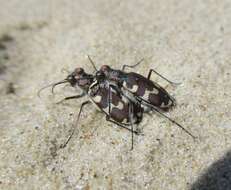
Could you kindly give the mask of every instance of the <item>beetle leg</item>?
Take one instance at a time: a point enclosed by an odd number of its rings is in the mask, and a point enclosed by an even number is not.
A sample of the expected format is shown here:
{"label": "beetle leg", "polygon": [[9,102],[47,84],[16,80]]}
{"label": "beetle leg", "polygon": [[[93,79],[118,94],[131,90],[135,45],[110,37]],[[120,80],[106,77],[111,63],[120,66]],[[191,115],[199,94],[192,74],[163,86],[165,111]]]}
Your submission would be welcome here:
{"label": "beetle leg", "polygon": [[129,118],[131,125],[131,132],[132,136],[131,140],[132,140],[131,146],[131,150],[133,150],[134,139],[134,135],[132,134],[134,134],[133,125],[133,120],[132,122],[133,116],[133,112],[134,114],[133,109],[133,105],[130,101],[128,104],[129,110]]}
{"label": "beetle leg", "polygon": [[108,94],[108,114],[111,115],[111,86],[109,83]]}
{"label": "beetle leg", "polygon": [[85,96],[85,93],[81,93],[81,94],[73,96],[63,98],[63,99],[55,103],[58,104],[59,104],[67,100],[73,99],[77,99],[82,97]]}
{"label": "beetle leg", "polygon": [[[129,128],[120,123],[113,120],[111,118],[108,114],[106,117],[106,120],[114,124],[118,125],[118,126],[127,130],[131,132],[133,131]],[[140,132],[134,130],[133,133],[137,135],[141,134],[140,133]]]}
{"label": "beetle leg", "polygon": [[82,103],[79,111],[76,123],[71,133],[64,144],[61,145],[60,148],[65,148],[68,143],[72,137],[75,131],[75,130],[77,127],[80,117],[82,111],[85,105],[88,105],[86,104],[90,103],[90,101],[86,101]]}
{"label": "beetle leg", "polygon": [[189,135],[190,135],[194,140],[198,138],[196,137],[190,132],[181,125],[174,120],[163,113],[153,106],[152,105],[151,109],[156,112],[159,113],[159,114],[167,119],[171,122],[176,125]]}
{"label": "beetle leg", "polygon": [[135,64],[133,65],[123,65],[122,70],[123,71],[124,71],[126,67],[133,68],[134,68],[139,65],[143,60],[144,62],[144,58],[143,58]]}
{"label": "beetle leg", "polygon": [[170,80],[163,76],[153,69],[150,69],[149,72],[147,79],[149,79],[149,81],[152,73],[153,72],[163,79],[170,83],[172,85],[179,85],[182,83],[178,83],[170,81]]}

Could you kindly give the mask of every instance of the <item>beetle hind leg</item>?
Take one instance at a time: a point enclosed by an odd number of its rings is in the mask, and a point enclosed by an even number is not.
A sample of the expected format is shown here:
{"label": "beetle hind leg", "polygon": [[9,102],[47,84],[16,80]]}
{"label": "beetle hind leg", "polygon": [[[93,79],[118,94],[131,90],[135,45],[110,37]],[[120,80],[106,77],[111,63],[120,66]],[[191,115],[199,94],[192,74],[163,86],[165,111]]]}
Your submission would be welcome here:
{"label": "beetle hind leg", "polygon": [[160,77],[168,82],[172,85],[177,86],[175,85],[179,85],[182,83],[178,82],[175,82],[171,81],[159,73],[153,69],[150,69],[148,74],[147,79],[149,79],[149,81],[152,73],[153,72]]}

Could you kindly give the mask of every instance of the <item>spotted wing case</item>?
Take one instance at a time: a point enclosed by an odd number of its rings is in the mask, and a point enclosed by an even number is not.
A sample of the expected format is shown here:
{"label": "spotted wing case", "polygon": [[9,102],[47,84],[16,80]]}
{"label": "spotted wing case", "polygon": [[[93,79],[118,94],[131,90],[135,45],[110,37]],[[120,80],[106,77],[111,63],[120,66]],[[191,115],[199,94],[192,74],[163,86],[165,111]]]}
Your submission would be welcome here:
{"label": "spotted wing case", "polygon": [[[124,97],[112,90],[111,93],[111,105],[110,103],[111,108],[110,117],[117,122],[124,124],[137,123],[138,123],[142,120],[143,108],[138,104],[136,104],[132,102],[130,102]],[[95,85],[90,88],[89,94],[94,104],[102,111],[108,115],[109,115],[109,104],[108,102],[109,92],[108,88],[97,85]],[[131,116],[129,114],[129,104],[132,104],[133,108],[132,121],[130,121]]]}
{"label": "spotted wing case", "polygon": [[146,103],[150,104],[162,110],[163,111],[167,111],[176,104],[174,98],[169,95],[167,91],[156,83],[148,79],[137,73],[131,72],[126,74],[126,79],[123,83],[123,89],[131,92],[135,95],[134,96],[138,97]]}

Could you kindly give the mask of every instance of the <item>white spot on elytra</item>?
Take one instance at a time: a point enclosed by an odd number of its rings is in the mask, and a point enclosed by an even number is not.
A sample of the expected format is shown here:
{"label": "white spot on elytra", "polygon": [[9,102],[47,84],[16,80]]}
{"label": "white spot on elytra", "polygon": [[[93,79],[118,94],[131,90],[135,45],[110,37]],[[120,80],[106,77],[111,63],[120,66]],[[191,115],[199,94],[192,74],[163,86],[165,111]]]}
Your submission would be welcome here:
{"label": "white spot on elytra", "polygon": [[155,88],[152,88],[154,89],[150,92],[156,94],[156,96],[159,92],[159,90]]}
{"label": "white spot on elytra", "polygon": [[124,106],[125,105],[121,102],[119,102],[117,106],[114,106],[120,110],[123,110]]}
{"label": "white spot on elytra", "polygon": [[111,110],[114,108],[116,108],[120,110],[122,110],[124,107],[124,105],[120,100],[117,106],[113,104],[111,104]]}
{"label": "white spot on elytra", "polygon": [[109,114],[109,110],[107,106],[106,108],[103,108],[103,111],[107,114]]}
{"label": "white spot on elytra", "polygon": [[99,95],[95,95],[97,96],[93,97],[93,99],[96,103],[100,103],[102,98],[103,97]]}
{"label": "white spot on elytra", "polygon": [[163,101],[160,106],[162,108],[166,107]]}
{"label": "white spot on elytra", "polygon": [[141,117],[142,115],[141,111],[140,113],[139,111],[137,114],[138,117]]}
{"label": "white spot on elytra", "polygon": [[128,87],[126,81],[123,82],[123,87],[127,89],[131,92],[135,93],[139,87],[139,86],[135,84],[131,87],[133,88]]}
{"label": "white spot on elytra", "polygon": [[165,103],[163,101],[160,107],[163,108],[169,107],[172,103],[172,102],[173,101],[169,100],[167,105],[163,104]]}
{"label": "white spot on elytra", "polygon": [[151,93],[158,95],[159,91],[157,90],[159,89],[153,88],[154,89],[150,91],[147,89],[145,89],[145,94],[143,95],[143,99],[148,100],[150,92]]}
{"label": "white spot on elytra", "polygon": [[133,85],[132,88],[128,88],[130,91],[134,93],[137,92],[138,86],[139,85]]}

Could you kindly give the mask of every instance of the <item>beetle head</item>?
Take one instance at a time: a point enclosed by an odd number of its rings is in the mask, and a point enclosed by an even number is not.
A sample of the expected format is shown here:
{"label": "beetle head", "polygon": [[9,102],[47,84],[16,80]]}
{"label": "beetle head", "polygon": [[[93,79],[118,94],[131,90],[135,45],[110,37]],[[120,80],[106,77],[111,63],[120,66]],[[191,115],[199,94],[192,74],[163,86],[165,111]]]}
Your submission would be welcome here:
{"label": "beetle head", "polygon": [[106,78],[106,76],[104,72],[100,70],[96,72],[95,77],[98,82],[101,82],[105,80]]}
{"label": "beetle head", "polygon": [[74,87],[74,86],[78,86],[83,89],[87,90],[93,81],[93,76],[89,74],[86,73],[83,68],[76,68],[72,73],[67,76],[66,81],[70,83],[70,85]]}
{"label": "beetle head", "polygon": [[53,87],[51,89],[52,93],[54,93],[54,88],[58,85],[66,83],[68,83],[72,86],[74,87],[77,86],[81,88],[83,90],[88,91],[88,90],[94,79],[94,77],[92,75],[88,74],[84,71],[85,70],[81,68],[77,68],[63,80],[52,84],[50,84],[40,89],[37,93],[37,94],[40,98],[40,92],[49,87]]}
{"label": "beetle head", "polygon": [[103,65],[100,69],[101,72],[105,75],[104,78],[109,79],[107,80],[113,81],[117,83],[121,83],[122,80],[124,80],[124,75],[121,71],[113,69],[107,65]]}

